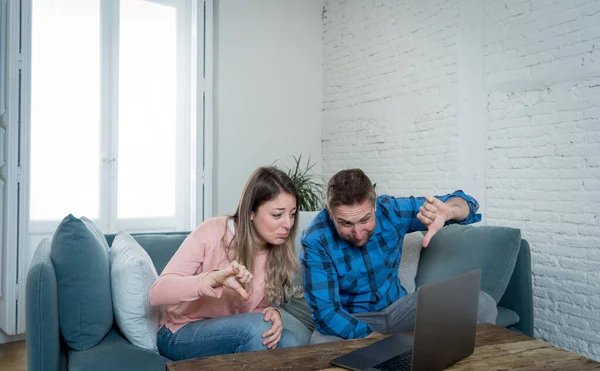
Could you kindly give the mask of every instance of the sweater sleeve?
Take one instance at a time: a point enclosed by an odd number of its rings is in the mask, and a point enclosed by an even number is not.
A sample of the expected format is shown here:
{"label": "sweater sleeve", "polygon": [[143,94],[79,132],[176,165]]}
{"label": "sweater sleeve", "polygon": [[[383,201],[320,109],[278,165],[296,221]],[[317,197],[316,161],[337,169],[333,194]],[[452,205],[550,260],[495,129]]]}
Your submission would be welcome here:
{"label": "sweater sleeve", "polygon": [[205,227],[201,224],[198,228],[187,237],[169,262],[150,290],[150,301],[151,305],[157,305],[176,304],[193,301],[203,296],[207,296],[220,298],[222,291],[222,287],[212,288],[205,280],[207,274],[218,269],[209,270],[200,274],[196,274],[202,266],[207,248],[207,243],[205,239],[199,240],[198,236],[205,236],[209,233],[215,233],[215,231]]}

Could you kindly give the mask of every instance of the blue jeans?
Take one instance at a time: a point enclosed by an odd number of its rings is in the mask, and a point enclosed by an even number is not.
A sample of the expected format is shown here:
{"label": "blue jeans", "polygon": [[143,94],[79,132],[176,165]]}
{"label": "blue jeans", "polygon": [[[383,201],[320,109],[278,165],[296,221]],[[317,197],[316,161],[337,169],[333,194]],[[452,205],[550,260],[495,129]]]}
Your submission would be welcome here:
{"label": "blue jeans", "polygon": [[[198,321],[189,323],[173,334],[166,326],[162,326],[157,335],[157,342],[159,353],[173,361],[216,355],[256,351],[267,349],[263,342],[262,334],[271,327],[271,322],[265,322],[261,313],[246,313],[235,315]],[[283,329],[282,336],[276,348],[290,347],[298,345],[296,338],[290,331]]]}

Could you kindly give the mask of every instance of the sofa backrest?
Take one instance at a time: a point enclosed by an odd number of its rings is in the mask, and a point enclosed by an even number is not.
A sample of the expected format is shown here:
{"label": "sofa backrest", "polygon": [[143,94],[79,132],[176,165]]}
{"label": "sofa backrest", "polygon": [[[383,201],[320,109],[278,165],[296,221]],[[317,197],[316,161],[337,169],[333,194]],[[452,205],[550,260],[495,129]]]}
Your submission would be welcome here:
{"label": "sofa backrest", "polygon": [[[159,276],[162,271],[171,258],[191,231],[184,231],[182,232],[163,232],[133,233],[131,234],[138,243],[146,250],[153,262]],[[295,241],[295,250],[298,257],[302,246],[300,240],[302,232],[307,228],[309,224],[318,212],[300,212],[298,219],[298,229]],[[117,234],[104,234],[109,246],[111,246]]]}
{"label": "sofa backrest", "polygon": [[[145,250],[149,255],[159,275],[190,232],[186,231],[187,232],[139,233],[133,233],[131,234],[134,238]],[[116,234],[107,234],[105,236],[109,245],[112,246]]]}
{"label": "sofa backrest", "polygon": [[308,227],[310,223],[317,215],[321,211],[315,211],[307,212],[301,211],[298,216],[297,221],[298,225],[297,232],[294,244],[295,248],[296,256],[300,257],[299,256],[300,252],[302,248],[301,239],[302,234]]}

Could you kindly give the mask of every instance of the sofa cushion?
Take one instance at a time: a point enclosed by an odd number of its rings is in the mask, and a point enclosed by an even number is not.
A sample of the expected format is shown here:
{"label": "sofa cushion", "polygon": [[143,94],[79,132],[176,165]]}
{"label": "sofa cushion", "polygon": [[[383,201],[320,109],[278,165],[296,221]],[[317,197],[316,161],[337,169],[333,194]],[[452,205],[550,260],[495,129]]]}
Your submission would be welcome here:
{"label": "sofa cushion", "polygon": [[103,340],[96,346],[90,349],[82,351],[69,350],[69,371],[104,371],[125,370],[164,371],[169,360],[154,352],[134,346],[124,338],[122,334],[114,327]]}
{"label": "sofa cushion", "polygon": [[[294,243],[295,253],[298,258],[302,248],[301,237],[303,233],[308,227],[312,221],[320,211],[299,211],[297,221],[298,224],[297,231]],[[294,285],[302,285],[302,279],[301,272],[299,271],[294,281]]]}
{"label": "sofa cushion", "polygon": [[55,268],[57,281],[59,313],[59,327],[64,339],[71,348],[78,350],[84,350],[92,347],[99,343],[112,327],[113,317],[108,258],[106,249],[102,243],[81,220],[69,214],[59,225],[52,239],[50,255]]}
{"label": "sofa cushion", "polygon": [[282,319],[283,328],[293,333],[300,346],[301,345],[308,345],[312,334],[312,330],[309,330],[299,319],[292,315],[282,308],[280,308]]}
{"label": "sofa cushion", "polygon": [[516,260],[519,250],[521,237],[520,230],[506,227],[459,225],[455,224],[442,228],[432,239],[428,247],[422,249],[416,281],[417,287],[424,284],[441,280],[479,268],[482,269],[481,290],[487,293],[498,303],[505,291],[514,269]]}
{"label": "sofa cushion", "polygon": [[402,243],[402,252],[398,272],[398,276],[402,286],[409,294],[415,291],[415,278],[417,273],[422,247],[422,242],[424,237],[423,233],[419,231],[410,233],[404,236]]}
{"label": "sofa cushion", "polygon": [[510,309],[499,306],[497,306],[498,312],[497,318],[495,324],[501,327],[508,327],[516,324],[521,320],[518,314]]}
{"label": "sofa cushion", "polygon": [[157,273],[152,261],[147,253],[133,237],[124,231],[120,231],[115,238],[110,251],[111,261],[111,287],[115,320],[120,330],[133,345],[156,352],[158,352],[156,335],[158,331],[160,318],[162,314],[162,306],[150,306],[149,293],[151,287],[157,279]]}
{"label": "sofa cushion", "polygon": [[109,245],[104,235],[100,229],[98,228],[96,224],[86,217],[82,216],[80,219],[90,231],[100,242],[107,252],[109,251]]}
{"label": "sofa cushion", "polygon": [[297,319],[311,332],[315,329],[315,324],[312,318],[312,314],[305,298],[293,298],[288,302],[282,305],[282,309],[283,309]]}

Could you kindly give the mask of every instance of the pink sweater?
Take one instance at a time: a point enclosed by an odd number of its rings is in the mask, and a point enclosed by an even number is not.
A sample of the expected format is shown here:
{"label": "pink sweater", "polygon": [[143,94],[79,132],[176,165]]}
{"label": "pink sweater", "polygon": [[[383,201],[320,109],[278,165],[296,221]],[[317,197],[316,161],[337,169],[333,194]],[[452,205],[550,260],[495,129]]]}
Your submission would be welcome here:
{"label": "pink sweater", "polygon": [[252,288],[249,292],[250,298],[244,302],[236,291],[223,287],[213,288],[205,282],[204,278],[211,271],[222,269],[229,264],[221,239],[225,233],[225,242],[229,243],[233,238],[233,233],[227,225],[227,217],[220,217],[207,220],[199,225],[184,241],[167,265],[150,290],[150,305],[166,305],[161,321],[159,326],[166,325],[173,333],[187,324],[194,321],[242,313],[255,312],[261,312],[267,307],[264,302],[267,252],[257,254],[253,273]]}

